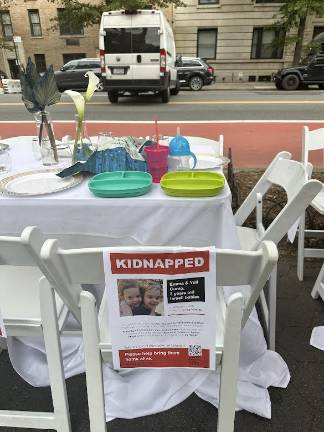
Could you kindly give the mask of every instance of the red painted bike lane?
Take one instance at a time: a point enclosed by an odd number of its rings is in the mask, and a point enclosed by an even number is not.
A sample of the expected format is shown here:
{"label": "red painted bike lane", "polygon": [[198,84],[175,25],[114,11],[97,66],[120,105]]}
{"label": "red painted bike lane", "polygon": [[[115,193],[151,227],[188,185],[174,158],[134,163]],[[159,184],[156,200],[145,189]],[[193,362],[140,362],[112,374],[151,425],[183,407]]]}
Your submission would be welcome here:
{"label": "red painted bike lane", "polygon": [[[174,135],[178,124],[181,128],[181,134],[199,136],[213,139],[217,138],[220,134],[224,134],[225,154],[227,154],[228,148],[232,147],[232,155],[235,168],[262,168],[268,165],[276,153],[285,150],[291,152],[294,159],[301,160],[302,129],[304,125],[308,125],[310,129],[324,127],[324,122],[234,122],[223,122],[189,123],[177,122],[173,123],[161,122],[159,126],[159,133],[166,135]],[[88,135],[92,136],[101,131],[109,131],[118,136],[124,135],[145,136],[154,134],[154,124],[145,122],[89,122],[87,124]],[[35,135],[35,126],[33,122],[22,122],[18,123],[0,122],[0,137],[5,138],[21,135]],[[74,122],[54,122],[55,133],[58,138],[68,134],[74,137]],[[318,151],[311,155],[310,161],[318,168],[324,168],[324,151]]]}

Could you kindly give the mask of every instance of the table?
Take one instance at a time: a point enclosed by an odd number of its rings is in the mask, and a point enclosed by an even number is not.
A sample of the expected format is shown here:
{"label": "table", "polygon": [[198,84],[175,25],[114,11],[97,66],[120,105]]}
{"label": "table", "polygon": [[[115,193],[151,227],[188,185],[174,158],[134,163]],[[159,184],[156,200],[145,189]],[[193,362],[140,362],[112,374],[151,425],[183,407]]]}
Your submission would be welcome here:
{"label": "table", "polygon": [[[18,235],[26,225],[38,225],[45,234],[63,238],[64,242],[71,247],[109,245],[164,245],[201,246],[215,245],[221,248],[238,248],[239,244],[230,203],[231,195],[227,184],[221,194],[215,197],[194,199],[167,197],[157,185],[153,185],[151,192],[141,197],[117,199],[103,199],[92,196],[85,180],[81,185],[59,193],[46,196],[23,198],[0,196],[1,235]],[[193,392],[217,406],[219,379],[218,373],[201,370],[144,370],[116,372],[107,366],[105,370],[106,389],[107,420],[117,417],[130,418],[155,413],[169,408],[181,402]],[[271,385],[286,388],[290,378],[288,367],[277,353],[267,350],[261,326],[254,310],[242,333],[237,407],[271,418],[271,405],[267,387]],[[42,341],[31,338],[22,338],[9,341],[8,346],[13,366],[32,385],[46,385],[48,381],[45,353]],[[7,139],[11,147],[13,170],[39,167],[40,162],[33,159],[30,136]],[[63,352],[66,377],[83,371],[81,340],[63,339]],[[27,353],[34,356],[32,362],[22,362]]]}

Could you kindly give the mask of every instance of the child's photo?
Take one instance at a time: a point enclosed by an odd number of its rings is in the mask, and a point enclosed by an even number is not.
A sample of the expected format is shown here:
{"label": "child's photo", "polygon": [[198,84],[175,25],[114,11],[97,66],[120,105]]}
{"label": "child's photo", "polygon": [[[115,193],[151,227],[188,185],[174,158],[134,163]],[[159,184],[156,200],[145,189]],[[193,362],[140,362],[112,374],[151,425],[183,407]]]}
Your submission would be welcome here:
{"label": "child's photo", "polygon": [[163,281],[154,279],[119,279],[117,282],[119,298],[120,317],[138,315],[163,316],[163,289],[162,287]]}

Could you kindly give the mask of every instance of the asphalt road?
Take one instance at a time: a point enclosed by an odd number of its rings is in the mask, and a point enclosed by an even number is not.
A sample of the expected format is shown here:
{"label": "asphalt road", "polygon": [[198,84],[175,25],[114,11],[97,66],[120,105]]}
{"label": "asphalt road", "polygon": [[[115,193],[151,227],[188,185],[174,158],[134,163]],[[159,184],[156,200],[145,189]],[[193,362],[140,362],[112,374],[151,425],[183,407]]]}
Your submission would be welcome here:
{"label": "asphalt road", "polygon": [[[177,96],[173,96],[168,104],[162,104],[157,96],[142,96],[137,98],[123,97],[118,104],[110,105],[106,93],[96,93],[86,108],[86,119],[91,120],[120,120],[129,121],[152,120],[156,114],[160,120],[168,121],[227,120],[322,120],[324,116],[324,92],[320,90],[310,90],[290,92],[279,92],[275,90],[252,90],[248,91],[208,90],[197,92],[182,90]],[[32,116],[25,108],[21,100],[21,94],[0,95],[0,120],[5,121],[16,120],[32,120]],[[75,112],[72,100],[68,96],[63,95],[60,103],[49,108],[54,120],[73,120]]]}

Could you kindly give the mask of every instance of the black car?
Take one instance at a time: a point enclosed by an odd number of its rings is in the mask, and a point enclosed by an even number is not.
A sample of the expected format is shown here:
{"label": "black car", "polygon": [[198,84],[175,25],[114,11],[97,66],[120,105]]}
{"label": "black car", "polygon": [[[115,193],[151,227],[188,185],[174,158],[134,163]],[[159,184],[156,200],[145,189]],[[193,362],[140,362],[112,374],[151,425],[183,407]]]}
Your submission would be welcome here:
{"label": "black car", "polygon": [[204,60],[200,58],[188,57],[178,57],[176,61],[176,66],[177,68],[179,81],[181,86],[186,86],[195,91],[201,90],[202,86],[211,84],[214,80],[214,68],[209,65]]}
{"label": "black car", "polygon": [[59,71],[55,71],[55,76],[58,88],[61,92],[68,89],[75,90],[86,90],[88,83],[88,79],[85,75],[86,72],[91,70],[100,78],[100,82],[98,85],[98,91],[104,91],[104,86],[101,74],[100,64],[100,60],[97,58],[82,58],[84,59],[72,60],[65,64]]}
{"label": "black car", "polygon": [[308,56],[300,65],[284,68],[279,70],[274,76],[274,80],[276,87],[280,90],[296,90],[300,88],[304,87],[310,84],[317,84],[319,88],[324,89],[324,55],[317,54]]}

